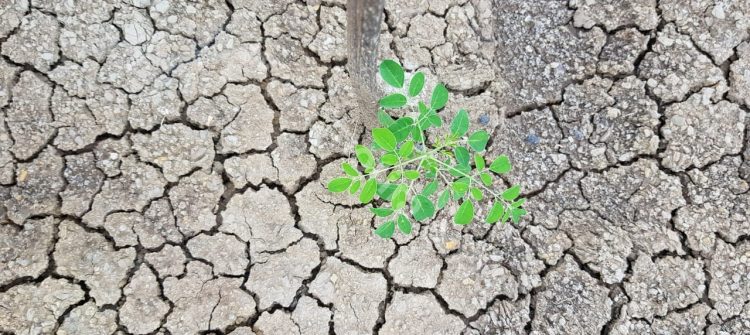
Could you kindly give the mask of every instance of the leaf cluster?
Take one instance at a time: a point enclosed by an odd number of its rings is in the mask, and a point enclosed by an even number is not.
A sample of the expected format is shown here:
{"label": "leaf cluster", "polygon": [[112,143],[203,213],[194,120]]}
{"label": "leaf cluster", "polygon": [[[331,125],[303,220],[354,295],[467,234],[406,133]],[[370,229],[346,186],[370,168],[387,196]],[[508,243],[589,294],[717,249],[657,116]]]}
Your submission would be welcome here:
{"label": "leaf cluster", "polygon": [[[353,195],[359,193],[359,201],[364,204],[373,203],[371,211],[382,221],[374,232],[380,237],[390,238],[397,229],[405,234],[411,234],[413,221],[425,221],[433,218],[436,212],[452,202],[458,202],[458,208],[453,217],[453,222],[458,225],[467,225],[475,219],[477,206],[486,202],[490,209],[482,220],[489,224],[511,222],[518,223],[521,217],[527,213],[522,207],[526,200],[520,197],[521,187],[516,185],[499,192],[495,185],[497,176],[511,171],[513,165],[505,154],[488,161],[484,154],[490,135],[484,130],[469,133],[470,120],[467,112],[461,108],[449,124],[449,131],[442,135],[428,129],[444,127],[443,119],[438,112],[448,103],[449,95],[445,85],[439,84],[433,88],[428,104],[418,99],[425,85],[425,75],[419,71],[411,75],[409,82],[405,87],[405,72],[399,64],[391,60],[384,60],[379,67],[381,79],[396,90],[379,100],[380,110],[376,113],[381,127],[372,129],[372,146],[356,145],[354,150],[359,165],[341,164],[344,176],[333,179],[327,185],[331,192],[348,192]],[[405,109],[405,116],[394,119],[386,110]]]}

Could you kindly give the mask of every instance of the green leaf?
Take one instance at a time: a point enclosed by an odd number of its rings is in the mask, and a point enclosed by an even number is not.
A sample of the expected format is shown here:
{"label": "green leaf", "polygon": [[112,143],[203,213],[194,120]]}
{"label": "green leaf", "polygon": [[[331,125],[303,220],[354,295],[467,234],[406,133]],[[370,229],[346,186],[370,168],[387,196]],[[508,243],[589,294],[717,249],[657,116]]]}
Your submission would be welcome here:
{"label": "green leaf", "polygon": [[395,224],[393,221],[389,221],[380,225],[374,232],[374,233],[382,238],[387,239],[392,237],[395,229]]}
{"label": "green leaf", "polygon": [[389,181],[395,181],[401,178],[402,175],[401,171],[397,170],[392,170],[388,175],[386,179]]}
{"label": "green leaf", "polygon": [[430,122],[433,126],[438,127],[442,127],[442,119],[436,114],[434,114],[430,116],[429,117]]}
{"label": "green leaf", "polygon": [[475,200],[480,201],[483,199],[483,194],[481,190],[478,188],[474,187],[470,189],[471,195]]}
{"label": "green leaf", "polygon": [[379,100],[379,105],[384,108],[389,109],[395,109],[403,107],[407,103],[407,98],[402,94],[398,93],[394,93],[384,97]]}
{"label": "green leaf", "polygon": [[404,170],[404,175],[407,179],[412,180],[416,180],[419,176],[419,172],[416,170],[406,170],[405,172]]}
{"label": "green leaf", "polygon": [[404,207],[406,202],[407,185],[401,184],[395,192],[391,201],[392,205],[391,205],[394,210],[398,210]]}
{"label": "green leaf", "polygon": [[373,200],[375,194],[377,189],[377,183],[376,179],[372,178],[365,182],[359,197],[360,202],[364,204],[368,203]]}
{"label": "green leaf", "polygon": [[509,158],[505,155],[501,155],[492,162],[490,166],[490,170],[496,173],[502,174],[510,171],[512,167]]}
{"label": "green leaf", "polygon": [[474,133],[470,136],[468,140],[469,144],[475,151],[480,152],[484,151],[487,143],[489,139],[489,135],[485,130],[481,130]]}
{"label": "green leaf", "polygon": [[435,211],[434,204],[426,197],[422,195],[417,195],[412,198],[411,203],[411,213],[415,220],[420,221],[430,218],[434,215]]}
{"label": "green leaf", "polygon": [[470,154],[468,150],[466,148],[459,146],[454,149],[454,153],[456,160],[457,163],[462,166],[469,166],[470,158]]}
{"label": "green leaf", "polygon": [[469,187],[469,183],[468,178],[463,177],[457,180],[452,183],[451,188],[455,193],[455,197],[457,198],[461,198],[468,191]]}
{"label": "green leaf", "polygon": [[377,112],[377,116],[378,120],[383,127],[388,127],[392,125],[395,121],[390,115],[381,109]]}
{"label": "green leaf", "polygon": [[414,97],[418,95],[422,90],[424,83],[425,77],[423,73],[419,72],[416,72],[412,77],[409,84],[408,93],[410,97]]}
{"label": "green leaf", "polygon": [[425,186],[422,191],[421,194],[427,197],[431,196],[437,189],[438,185],[438,181],[436,180],[433,181]]}
{"label": "green leaf", "polygon": [[469,125],[469,117],[467,112],[463,109],[458,111],[458,112],[451,123],[451,134],[456,137],[462,136],[468,131]]}
{"label": "green leaf", "polygon": [[415,141],[422,142],[424,141],[424,136],[421,127],[420,127],[417,125],[412,128],[412,137]]}
{"label": "green leaf", "polygon": [[519,185],[515,185],[508,189],[502,193],[502,197],[507,201],[512,201],[520,195],[520,193],[521,189]]}
{"label": "green leaf", "polygon": [[464,225],[468,224],[472,221],[474,214],[474,208],[472,202],[466,199],[459,207],[454,217],[454,223],[458,225]]}
{"label": "green leaf", "polygon": [[421,100],[418,104],[419,116],[417,120],[417,124],[423,129],[427,129],[431,124],[429,120],[429,116],[436,112],[428,108],[427,107]]}
{"label": "green leaf", "polygon": [[503,224],[505,224],[510,217],[511,213],[511,211],[509,210],[505,210],[502,217],[500,221]]}
{"label": "green leaf", "polygon": [[397,120],[390,126],[388,128],[394,135],[399,143],[400,142],[406,139],[409,135],[414,124],[414,120],[409,117],[404,117]]}
{"label": "green leaf", "polygon": [[386,217],[392,214],[393,213],[393,209],[384,207],[378,208],[373,207],[369,209],[371,210],[369,211],[373,212],[376,216],[381,217]]}
{"label": "green leaf", "polygon": [[354,181],[349,188],[349,193],[351,194],[355,194],[359,189],[361,185],[361,181],[358,179],[356,180],[354,180]]}
{"label": "green leaf", "polygon": [[327,187],[329,191],[336,193],[338,193],[346,191],[351,184],[352,183],[352,179],[347,177],[340,177],[332,180],[328,183]]}
{"label": "green leaf", "polygon": [[374,167],[376,161],[370,149],[362,145],[356,145],[355,150],[356,156],[361,165],[366,168],[370,168]]}
{"label": "green leaf", "polygon": [[380,198],[387,201],[391,201],[393,194],[398,187],[398,184],[382,183],[377,185],[377,193]]}
{"label": "green leaf", "polygon": [[429,180],[435,179],[437,176],[437,169],[434,167],[425,167],[425,178]]}
{"label": "green leaf", "polygon": [[503,204],[498,202],[495,202],[491,208],[487,216],[486,220],[488,224],[493,224],[497,222],[501,218],[503,214],[504,208]]}
{"label": "green leaf", "polygon": [[492,185],[492,176],[488,173],[484,172],[480,174],[480,179],[485,186],[489,186]]}
{"label": "green leaf", "polygon": [[389,129],[385,128],[376,128],[372,130],[373,140],[378,146],[387,151],[395,151],[397,143],[396,137],[394,135]]}
{"label": "green leaf", "polygon": [[520,208],[516,208],[511,210],[511,219],[516,225],[520,221],[520,217],[524,216],[527,213],[525,209]]}
{"label": "green leaf", "polygon": [[526,198],[521,198],[517,200],[510,205],[511,208],[519,208],[526,202]]}
{"label": "green leaf", "polygon": [[379,67],[379,72],[382,79],[388,84],[393,87],[398,88],[402,88],[404,84],[404,71],[402,67],[396,62],[392,60],[383,60]]}
{"label": "green leaf", "polygon": [[418,108],[420,115],[421,116],[427,114],[431,109],[427,107],[425,103],[423,101],[419,101],[418,104]]}
{"label": "green leaf", "polygon": [[472,168],[468,165],[456,165],[447,170],[450,174],[456,177],[463,177],[468,175]]}
{"label": "green leaf", "polygon": [[398,154],[400,156],[403,158],[407,158],[412,154],[414,147],[414,142],[412,141],[407,141],[403,143],[399,149]]}
{"label": "green leaf", "polygon": [[450,199],[451,194],[450,190],[446,189],[441,194],[438,199],[437,206],[438,209],[441,209],[445,207]]}
{"label": "green leaf", "polygon": [[397,221],[399,230],[403,233],[407,235],[411,233],[412,229],[412,224],[404,214],[400,214],[398,217]]}
{"label": "green leaf", "polygon": [[437,176],[437,172],[438,170],[436,166],[436,163],[434,163],[434,159],[430,158],[425,158],[422,162],[423,167],[426,172],[425,173],[425,178],[430,179],[435,179]]}
{"label": "green leaf", "polygon": [[476,168],[476,169],[481,170],[483,170],[486,166],[485,167],[486,164],[484,159],[481,155],[477,154],[474,155],[474,160]]}
{"label": "green leaf", "polygon": [[355,177],[359,175],[359,172],[347,162],[343,162],[341,166],[343,170],[346,174],[350,176]]}
{"label": "green leaf", "polygon": [[396,165],[399,161],[397,154],[389,153],[387,154],[386,154],[381,157],[381,161],[384,165],[391,166]]}
{"label": "green leaf", "polygon": [[440,83],[433,90],[431,98],[430,105],[431,109],[436,110],[436,111],[444,107],[447,103],[449,94],[444,84]]}

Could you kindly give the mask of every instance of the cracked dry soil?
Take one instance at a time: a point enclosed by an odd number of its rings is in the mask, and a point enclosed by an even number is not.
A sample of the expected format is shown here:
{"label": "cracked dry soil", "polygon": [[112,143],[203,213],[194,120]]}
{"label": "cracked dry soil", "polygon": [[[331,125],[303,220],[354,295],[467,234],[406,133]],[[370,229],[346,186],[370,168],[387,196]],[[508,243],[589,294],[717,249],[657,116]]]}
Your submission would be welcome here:
{"label": "cracked dry soil", "polygon": [[373,123],[361,118],[345,67],[345,1],[175,0],[1,0],[0,9],[0,334],[707,334],[750,334],[750,121],[750,2],[743,0],[483,0],[387,1],[379,54],[445,83],[454,97],[442,114],[449,119],[460,106],[469,109],[473,126],[494,133],[489,155],[508,154],[516,166],[505,182],[525,185],[531,215],[518,225],[456,227],[449,222],[454,208],[444,209],[432,223],[415,227],[414,235],[382,240],[372,235],[373,214],[349,197],[327,193],[324,186]]}

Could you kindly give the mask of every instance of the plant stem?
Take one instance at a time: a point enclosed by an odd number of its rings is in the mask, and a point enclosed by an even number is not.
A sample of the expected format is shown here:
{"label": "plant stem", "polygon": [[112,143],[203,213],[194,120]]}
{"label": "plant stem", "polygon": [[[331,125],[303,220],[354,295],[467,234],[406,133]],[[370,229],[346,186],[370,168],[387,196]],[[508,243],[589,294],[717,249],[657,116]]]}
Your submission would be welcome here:
{"label": "plant stem", "polygon": [[397,168],[400,168],[405,165],[412,162],[426,158],[432,157],[434,153],[438,152],[450,144],[458,143],[462,141],[455,141],[457,142],[448,143],[429,151],[426,151],[422,154],[418,156],[408,160],[399,163],[393,166],[381,169],[375,170],[369,173],[364,174],[360,177],[365,177],[374,175]]}
{"label": "plant stem", "polygon": [[[484,185],[483,183],[479,182],[472,176],[464,174],[464,176],[468,178],[470,182],[475,183],[484,189],[492,195],[495,199],[499,200],[506,205],[509,205],[508,202],[499,195]],[[448,168],[452,169],[453,167],[439,160],[436,160],[438,163]]]}

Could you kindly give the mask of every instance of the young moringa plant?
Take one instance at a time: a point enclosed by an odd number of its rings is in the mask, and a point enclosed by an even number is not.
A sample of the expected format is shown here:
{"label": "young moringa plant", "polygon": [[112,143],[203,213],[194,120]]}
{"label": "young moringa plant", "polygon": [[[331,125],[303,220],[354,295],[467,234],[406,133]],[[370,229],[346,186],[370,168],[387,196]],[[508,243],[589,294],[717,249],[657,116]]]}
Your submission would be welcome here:
{"label": "young moringa plant", "polygon": [[[418,72],[411,76],[408,87],[404,87],[405,73],[401,66],[393,60],[384,60],[380,65],[379,70],[382,81],[403,92],[389,94],[379,100],[380,109],[377,115],[381,127],[372,130],[373,144],[369,147],[360,144],[355,147],[355,153],[361,169],[346,163],[341,164],[346,176],[335,178],[326,185],[331,192],[348,192],[353,195],[359,192],[359,201],[364,204],[372,202],[378,198],[379,207],[372,205],[371,210],[381,221],[374,233],[383,238],[391,238],[397,226],[403,234],[411,234],[412,220],[424,221],[433,217],[437,210],[444,208],[450,201],[456,201],[460,204],[453,218],[455,225],[466,225],[471,223],[475,216],[475,206],[483,202],[491,207],[484,221],[489,224],[511,220],[516,224],[527,211],[521,207],[527,199],[519,197],[521,189],[517,184],[499,193],[493,186],[493,174],[506,174],[512,169],[508,156],[502,155],[489,161],[483,155],[490,136],[484,129],[469,134],[470,119],[466,110],[459,110],[445,135],[440,136],[436,131],[426,132],[431,128],[443,127],[443,120],[437,112],[445,106],[448,100],[448,91],[442,83],[433,88],[429,105],[419,100],[419,95],[423,88],[425,77],[423,73]],[[394,120],[385,110],[406,108],[405,116]]]}

